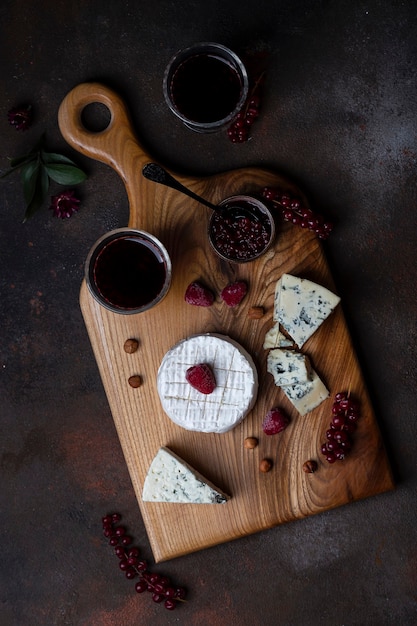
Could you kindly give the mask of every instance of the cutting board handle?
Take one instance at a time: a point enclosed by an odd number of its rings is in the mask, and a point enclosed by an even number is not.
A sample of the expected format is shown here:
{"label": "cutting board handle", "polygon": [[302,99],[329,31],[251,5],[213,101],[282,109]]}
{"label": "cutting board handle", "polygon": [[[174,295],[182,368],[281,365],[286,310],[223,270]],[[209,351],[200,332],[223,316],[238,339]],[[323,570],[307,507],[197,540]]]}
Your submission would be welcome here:
{"label": "cutting board handle", "polygon": [[[120,96],[109,88],[99,83],[81,83],[70,91],[61,103],[58,113],[58,122],[61,133],[70,146],[82,154],[102,162],[113,168],[121,177],[125,185],[128,197],[130,209],[130,215],[129,226],[146,228],[146,217],[142,209],[138,204],[140,199],[146,197],[148,201],[152,201],[155,191],[155,183],[151,183],[141,176],[142,168],[150,159],[138,142],[133,129],[128,110]],[[82,114],[87,105],[99,103],[107,107],[110,113],[110,122],[106,128],[98,132],[93,132],[85,127],[82,120]]]}

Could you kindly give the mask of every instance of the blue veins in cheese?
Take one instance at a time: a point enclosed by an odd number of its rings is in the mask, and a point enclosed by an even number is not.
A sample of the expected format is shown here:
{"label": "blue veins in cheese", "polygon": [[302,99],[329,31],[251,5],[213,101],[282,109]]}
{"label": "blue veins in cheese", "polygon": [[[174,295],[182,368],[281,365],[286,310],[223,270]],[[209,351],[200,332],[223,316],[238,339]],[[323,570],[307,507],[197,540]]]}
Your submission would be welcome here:
{"label": "blue veins in cheese", "polygon": [[310,382],[312,369],[308,357],[302,353],[286,349],[276,348],[269,351],[267,358],[267,371],[273,376],[275,384],[279,386],[302,384]]}
{"label": "blue veins in cheese", "polygon": [[318,375],[312,367],[307,356],[294,350],[275,349],[271,349],[267,358],[267,371],[273,375],[275,384],[280,387],[299,413],[303,415],[313,410],[323,402],[329,396],[329,392],[324,384]]}
{"label": "blue veins in cheese", "polygon": [[160,502],[186,504],[225,504],[231,497],[216,487],[177,455],[166,447],[161,447],[152,461],[144,482],[142,497],[143,501],[150,502]]}
{"label": "blue veins in cheese", "polygon": [[325,399],[329,397],[329,392],[324,384],[321,380],[316,372],[312,369],[311,376],[311,380],[306,383],[282,386],[282,389],[285,394],[292,403],[298,412],[303,416],[314,409],[322,403]]}
{"label": "blue veins in cheese", "polygon": [[274,321],[279,323],[295,342],[300,349],[305,343],[329,316],[336,307],[340,301],[339,297],[326,288],[307,279],[303,279],[289,274],[283,274],[276,285],[274,303]]}

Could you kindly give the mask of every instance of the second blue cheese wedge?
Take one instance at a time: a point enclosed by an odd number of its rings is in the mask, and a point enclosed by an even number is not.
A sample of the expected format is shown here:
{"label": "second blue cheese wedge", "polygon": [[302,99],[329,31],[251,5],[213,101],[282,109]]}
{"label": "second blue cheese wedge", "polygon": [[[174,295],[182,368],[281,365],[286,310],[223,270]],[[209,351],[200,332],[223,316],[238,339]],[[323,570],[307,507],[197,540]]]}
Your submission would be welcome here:
{"label": "second blue cheese wedge", "polygon": [[160,502],[186,504],[225,504],[231,497],[216,487],[177,455],[166,447],[160,447],[149,468],[144,484],[142,495],[143,502]]}
{"label": "second blue cheese wedge", "polygon": [[300,348],[313,334],[329,316],[336,307],[340,301],[339,296],[322,286],[307,279],[303,279],[289,274],[284,274],[277,283],[275,292],[274,309],[274,320],[280,324]]}
{"label": "second blue cheese wedge", "polygon": [[282,389],[285,394],[292,403],[298,412],[303,416],[312,411],[322,403],[325,399],[329,397],[329,392],[324,384],[321,380],[316,372],[312,370],[311,380],[305,383],[283,386]]}
{"label": "second blue cheese wedge", "polygon": [[308,357],[302,353],[291,350],[276,348],[269,351],[267,358],[267,370],[274,378],[275,385],[280,386],[299,384],[303,384],[310,381],[312,369]]}

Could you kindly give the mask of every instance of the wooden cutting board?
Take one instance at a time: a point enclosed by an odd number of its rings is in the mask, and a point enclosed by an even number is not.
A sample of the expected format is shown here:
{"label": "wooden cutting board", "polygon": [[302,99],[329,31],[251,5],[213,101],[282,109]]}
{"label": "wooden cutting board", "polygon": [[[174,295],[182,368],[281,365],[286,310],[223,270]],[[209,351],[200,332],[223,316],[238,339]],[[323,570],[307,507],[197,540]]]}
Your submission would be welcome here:
{"label": "wooden cutting board", "polygon": [[[84,281],[81,288],[80,304],[136,495],[156,561],[162,561],[240,537],[392,489],[393,480],[376,419],[346,325],[342,303],[303,348],[331,392],[331,397],[312,412],[301,418],[266,371],[266,353],[262,347],[265,334],[272,325],[273,299],[276,282],[284,272],[311,279],[334,290],[334,283],[319,241],[311,232],[284,223],[280,228],[274,248],[254,263],[239,265],[222,262],[210,249],[206,233],[210,210],[177,192],[144,179],[140,170],[151,160],[136,139],[124,104],[117,94],[97,83],[80,84],[66,96],[59,109],[59,123],[62,134],[73,148],[114,168],[124,180],[130,205],[129,226],[150,231],[164,243],[172,259],[173,275],[172,285],[166,298],[152,310],[136,315],[113,314],[102,307],[91,297]],[[258,369],[260,384],[258,400],[250,415],[235,429],[225,434],[206,434],[187,431],[175,425],[162,410],[156,388],[156,374],[163,356],[176,342],[194,333],[220,332],[238,341],[253,356]],[[142,502],[141,496],[144,479],[154,456],[160,446],[169,447],[232,497],[226,505],[185,505]],[[244,168],[199,179],[176,175],[189,188],[215,203],[233,194],[257,194],[265,185],[282,187],[299,193],[292,183],[275,173],[257,168]],[[360,401],[362,415],[350,455],[344,461],[329,465],[319,451],[331,418],[332,396],[341,390],[350,390]],[[193,280],[203,280],[217,295],[228,282],[245,279],[249,286],[248,295],[238,308],[229,308],[218,298],[211,308],[194,307],[184,302],[185,287]],[[111,122],[103,132],[91,133],[81,123],[82,110],[91,103],[103,103],[111,113]],[[275,405],[283,407],[292,418],[285,432],[269,437],[262,433],[261,424],[267,411]],[[127,338],[137,338],[141,344],[135,354],[126,354],[122,347]],[[247,315],[250,306],[264,306],[265,314],[260,320],[250,320]],[[302,466],[307,459],[316,459],[320,467],[312,474],[303,473]],[[133,373],[143,376],[143,386],[133,390],[126,381]],[[269,457],[275,464],[268,474],[259,472],[259,461]],[[259,446],[247,451],[242,444],[247,436],[259,437]]]}

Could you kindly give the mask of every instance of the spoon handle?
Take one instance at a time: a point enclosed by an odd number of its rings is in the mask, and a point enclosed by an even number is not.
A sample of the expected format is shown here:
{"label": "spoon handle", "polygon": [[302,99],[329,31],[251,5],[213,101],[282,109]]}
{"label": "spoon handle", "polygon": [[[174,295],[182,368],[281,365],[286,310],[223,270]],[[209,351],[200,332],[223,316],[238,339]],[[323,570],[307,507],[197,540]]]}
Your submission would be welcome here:
{"label": "spoon handle", "polygon": [[215,211],[221,211],[220,207],[211,203],[200,196],[199,196],[183,185],[166,171],[163,167],[156,163],[148,163],[143,168],[142,173],[144,177],[154,182],[159,183],[174,189],[186,195]]}

